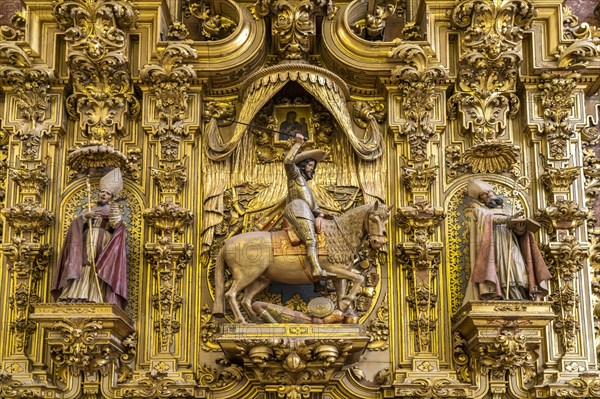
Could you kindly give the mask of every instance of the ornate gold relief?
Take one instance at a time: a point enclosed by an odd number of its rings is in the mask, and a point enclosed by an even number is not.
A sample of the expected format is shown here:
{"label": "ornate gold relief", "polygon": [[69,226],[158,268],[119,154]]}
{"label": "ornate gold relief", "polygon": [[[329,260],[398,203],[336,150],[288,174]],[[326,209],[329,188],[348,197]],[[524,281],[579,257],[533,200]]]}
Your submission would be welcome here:
{"label": "ornate gold relief", "polygon": [[26,22],[26,16],[25,12],[21,11],[17,11],[11,18],[11,26],[6,25],[0,26],[0,36],[3,40],[10,41],[20,41],[24,39]]}
{"label": "ornate gold relief", "polygon": [[[328,383],[335,372],[339,372],[345,364],[353,364],[364,350],[369,339],[365,334],[364,327],[357,325],[330,325],[290,324],[286,325],[274,324],[268,326],[254,325],[251,330],[239,325],[225,324],[223,328],[223,333],[219,338],[219,343],[230,361],[242,362],[244,368],[251,370],[266,392],[277,392],[280,398],[291,399],[298,398],[298,392],[309,395],[323,391],[324,385]],[[278,335],[282,338],[272,338]]]}
{"label": "ornate gold relief", "polygon": [[543,111],[544,124],[541,133],[545,135],[548,141],[550,158],[562,158],[566,156],[568,140],[572,138],[576,132],[574,128],[567,120],[575,103],[574,92],[580,75],[576,73],[571,73],[561,74],[553,72],[544,72],[542,75],[542,83],[538,84],[538,89],[541,93],[541,104]]}
{"label": "ornate gold relief", "polygon": [[154,228],[157,233],[162,236],[169,236],[175,234],[182,234],[192,221],[192,213],[178,204],[171,202],[163,202],[153,208],[144,210],[144,217],[150,226]]}
{"label": "ornate gold relief", "polygon": [[377,317],[373,319],[368,323],[366,333],[370,339],[367,348],[368,350],[379,351],[386,350],[389,346],[389,309],[387,303],[388,299],[386,294],[383,300],[381,307],[377,310]]}
{"label": "ornate gold relief", "polygon": [[455,335],[455,357],[462,380],[474,381],[474,376],[465,369],[467,360],[470,358],[471,373],[481,374],[490,378],[493,383],[488,389],[496,393],[519,392],[515,388],[526,390],[539,370],[536,362],[540,348],[545,328],[549,322],[555,318],[550,303],[534,302],[488,301],[473,301],[465,304],[453,318],[453,331]]}
{"label": "ornate gold relief", "polygon": [[588,250],[583,247],[574,236],[565,236],[561,242],[548,244],[543,249],[547,264],[552,274],[552,293],[549,298],[553,302],[552,307],[558,317],[553,324],[554,330],[559,337],[564,352],[574,352],[577,336],[580,330],[579,305],[581,301],[581,297],[576,287],[577,274],[583,269],[583,264],[589,255]]}
{"label": "ornate gold relief", "polygon": [[317,14],[333,15],[335,9],[331,0],[257,0],[252,9],[253,16],[258,19],[271,15],[271,27],[276,51],[282,60],[308,60],[308,56],[312,49],[316,30],[316,23],[315,18]]}
{"label": "ornate gold relief", "polygon": [[25,169],[9,168],[9,174],[12,180],[16,182],[20,189],[20,194],[25,196],[32,195],[40,199],[49,181],[46,171],[47,166],[40,163],[30,169]]}
{"label": "ornate gold relief", "polygon": [[226,367],[219,371],[218,372],[217,368],[211,367],[205,364],[198,365],[198,371],[196,375],[196,379],[199,386],[213,390],[227,390],[235,385],[244,378],[244,372],[243,368],[235,364],[229,363],[226,359],[221,359],[216,362]]}
{"label": "ornate gold relief", "polygon": [[11,277],[11,293],[9,297],[9,304],[13,317],[9,327],[14,336],[14,350],[18,353],[24,354],[28,345],[28,339],[35,330],[35,325],[29,318],[33,306],[41,301],[38,289],[53,250],[47,243],[42,245],[30,242],[23,238],[13,237],[11,243],[3,243],[2,252],[7,256],[7,270]]}
{"label": "ornate gold relief", "polygon": [[137,12],[129,0],[107,0],[100,2],[91,2],[83,0],[60,0],[54,3],[53,13],[60,28],[65,31],[65,39],[69,45],[67,57],[72,79],[74,93],[67,99],[67,110],[72,117],[79,120],[82,135],[89,141],[85,144],[96,145],[109,145],[115,134],[121,134],[120,130],[124,125],[124,114],[135,116],[141,111],[138,101],[133,94],[133,87],[125,56],[125,51],[127,47],[126,32],[137,27]]}
{"label": "ornate gold relief", "polygon": [[563,6],[562,11],[563,39],[567,42],[558,46],[556,56],[559,68],[569,69],[573,69],[585,67],[600,55],[600,40],[597,28],[593,27],[586,23],[579,24],[579,19],[568,6]]}
{"label": "ornate gold relief", "polygon": [[442,244],[430,242],[429,238],[445,217],[442,208],[433,208],[428,201],[423,200],[405,208],[399,208],[396,217],[396,222],[401,229],[412,236],[409,242],[398,244],[396,253],[398,262],[406,273],[408,288],[407,302],[411,311],[409,329],[415,333],[415,351],[420,352],[432,352],[432,335],[437,326],[438,272],[442,248]]}
{"label": "ornate gold relief", "polygon": [[519,99],[515,94],[518,71],[522,60],[521,47],[524,31],[530,27],[535,14],[533,4],[526,0],[487,0],[480,2],[472,0],[461,1],[452,11],[451,20],[456,27],[463,28],[462,44],[464,52],[459,61],[459,70],[456,85],[456,91],[449,100],[450,118],[456,118],[459,111],[462,116],[462,127],[467,130],[473,145],[465,154],[465,160],[476,173],[496,173],[510,170],[517,160],[518,147],[499,140],[507,125],[507,117],[514,118],[519,110]]}
{"label": "ornate gold relief", "polygon": [[38,241],[39,237],[44,233],[46,229],[53,222],[54,216],[39,203],[31,199],[27,199],[26,201],[16,204],[12,207],[8,207],[0,210],[7,222],[14,230],[17,235],[24,234],[34,241]]}
{"label": "ornate gold relief", "polygon": [[391,80],[393,84],[397,84],[402,97],[403,105],[406,109],[406,121],[399,132],[408,138],[410,149],[410,159],[419,162],[427,160],[427,148],[429,141],[436,136],[435,127],[430,119],[434,106],[434,94],[436,84],[447,77],[447,71],[441,64],[432,62],[432,56],[426,54],[424,48],[416,44],[402,43],[388,53],[388,57],[397,60],[401,63],[392,71]]}
{"label": "ornate gold relief", "polygon": [[554,168],[550,166],[546,166],[541,178],[542,183],[546,191],[549,201],[553,201],[553,194],[561,193],[565,196],[569,194],[571,185],[572,185],[579,175],[581,167],[561,168]]}
{"label": "ornate gold relief", "polygon": [[21,149],[21,156],[27,160],[38,159],[41,140],[42,136],[51,136],[50,127],[47,122],[47,113],[49,106],[49,81],[53,76],[53,72],[44,66],[33,66],[29,56],[13,43],[3,42],[0,45],[0,58],[8,58],[9,64],[0,65],[0,82],[11,86],[14,91],[16,105],[16,109],[11,117],[16,123],[15,129],[16,137],[22,142]]}
{"label": "ornate gold relief", "polygon": [[153,127],[153,133],[159,140],[161,144],[161,156],[166,160],[175,160],[179,158],[179,144],[182,138],[188,137],[189,131],[189,124],[184,123],[185,113],[188,107],[188,96],[187,92],[191,81],[196,78],[196,73],[191,66],[183,63],[187,59],[193,59],[197,57],[196,50],[184,43],[171,43],[159,54],[159,65],[148,64],[139,72],[143,81],[152,85],[152,92],[156,99],[156,108],[158,112],[158,125]]}
{"label": "ornate gold relief", "polygon": [[209,40],[217,40],[225,38],[235,30],[237,26],[237,23],[229,17],[224,15],[215,13],[214,6],[214,2],[205,0],[188,0],[186,12],[198,19],[201,23],[201,32],[204,37]]}
{"label": "ornate gold relief", "polygon": [[4,398],[10,399],[17,398],[29,398],[34,396],[32,390],[26,389],[20,381],[13,379],[13,375],[3,370],[0,370],[0,396]]}
{"label": "ornate gold relief", "polygon": [[355,22],[349,21],[354,32],[361,37],[362,37],[372,40],[380,39],[383,35],[387,19],[394,15],[402,16],[406,10],[402,1],[403,0],[379,0],[373,5],[372,9],[368,9],[364,19],[361,19]]}
{"label": "ornate gold relief", "polygon": [[549,233],[554,236],[561,230],[565,230],[571,233],[573,233],[575,229],[583,224],[588,219],[588,212],[580,209],[578,204],[573,201],[565,199],[559,199],[554,202],[549,203],[546,208],[536,212],[535,217]]}
{"label": "ornate gold relief", "polygon": [[170,353],[175,334],[179,332],[181,326],[177,316],[183,301],[181,294],[184,271],[191,261],[193,246],[189,244],[173,244],[168,237],[159,237],[157,244],[151,243],[146,244],[146,252],[155,282],[155,290],[152,296],[153,309],[155,309],[154,330],[158,334],[161,353]]}
{"label": "ornate gold relief", "polygon": [[158,398],[162,399],[173,398],[186,398],[193,395],[193,390],[189,387],[180,387],[177,379],[172,376],[173,371],[169,365],[161,361],[156,364],[151,370],[145,373],[144,377],[134,381],[135,388],[127,388],[123,389],[123,398]]}

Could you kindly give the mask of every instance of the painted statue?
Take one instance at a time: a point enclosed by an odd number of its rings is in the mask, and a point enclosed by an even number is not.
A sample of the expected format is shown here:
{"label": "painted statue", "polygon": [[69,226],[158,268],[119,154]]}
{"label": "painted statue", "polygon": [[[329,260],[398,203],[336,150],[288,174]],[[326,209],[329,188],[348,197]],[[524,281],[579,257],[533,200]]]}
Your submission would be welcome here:
{"label": "painted statue", "polygon": [[[388,207],[378,202],[353,208],[338,217],[326,216],[318,207],[308,182],[312,177],[317,162],[326,154],[322,151],[314,150],[297,154],[304,139],[301,134],[296,134],[293,146],[285,158],[284,165],[288,179],[288,195],[283,216],[298,235],[298,243],[291,239],[292,233],[284,231],[254,231],[227,238],[216,259],[215,268],[215,301],[212,312],[215,317],[223,317],[226,297],[238,323],[247,322],[241,312],[237,297],[239,292],[244,291],[242,305],[254,323],[262,321],[251,305],[253,298],[273,281],[289,284],[309,284],[319,278],[332,278],[336,289],[337,309],[344,313],[350,308],[364,284],[364,276],[353,271],[354,262],[365,242],[374,250],[380,249],[387,241],[385,228],[389,215]],[[230,287],[225,293],[225,266],[231,270]],[[352,281],[352,287],[347,291],[347,280]]]}
{"label": "painted statue", "polygon": [[536,242],[532,232],[525,229],[517,229],[512,226],[520,225],[514,220],[521,220],[522,212],[513,214],[510,206],[500,197],[495,194],[490,184],[479,180],[473,180],[468,183],[468,195],[478,203],[473,211],[471,234],[471,255],[472,263],[470,279],[465,296],[465,302],[471,300],[495,300],[499,299],[516,300],[534,300],[548,294],[546,282],[551,276]]}
{"label": "painted statue", "polygon": [[88,205],[70,225],[62,249],[59,262],[54,272],[51,292],[57,302],[75,302],[114,303],[124,309],[127,303],[126,233],[126,229],[119,207],[113,200],[123,187],[122,175],[118,168],[105,175],[100,181],[97,201],[94,206]]}
{"label": "painted statue", "polygon": [[[304,137],[298,133],[294,138],[295,142],[284,159],[284,165],[287,177],[288,194],[284,214],[284,218],[294,229],[296,233],[305,246],[307,253],[307,260],[311,267],[311,274],[314,279],[326,278],[335,276],[320,267],[318,258],[315,225],[315,218],[323,218],[327,215],[319,209],[312,191],[307,181],[312,180],[318,162],[325,156],[325,152],[321,150],[307,151],[297,154],[304,141]],[[322,224],[317,221],[317,225]]]}

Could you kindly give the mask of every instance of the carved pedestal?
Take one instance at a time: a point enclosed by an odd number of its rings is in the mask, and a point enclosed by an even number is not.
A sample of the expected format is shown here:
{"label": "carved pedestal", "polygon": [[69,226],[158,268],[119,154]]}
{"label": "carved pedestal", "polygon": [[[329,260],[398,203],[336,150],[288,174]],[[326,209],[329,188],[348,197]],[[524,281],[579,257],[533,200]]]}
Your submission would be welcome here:
{"label": "carved pedestal", "polygon": [[[482,301],[480,302],[469,302],[461,307],[453,319],[453,331],[455,335],[455,353],[460,352],[469,357],[474,375],[470,375],[458,365],[458,373],[462,378],[473,382],[480,378],[489,378],[490,394],[504,396],[509,388],[514,395],[531,388],[539,371],[537,360],[540,356],[540,347],[544,337],[544,329],[556,316],[552,309],[552,302],[506,301]],[[468,367],[469,362],[465,361],[462,367]]]}
{"label": "carved pedestal", "polygon": [[66,390],[72,392],[83,388],[83,394],[91,397],[100,393],[100,378],[98,372],[112,380],[111,374],[117,374],[120,380],[132,373],[129,364],[133,359],[136,342],[136,338],[128,316],[115,305],[107,303],[98,304],[94,303],[69,304],[65,303],[37,304],[30,318],[44,327],[47,337],[45,341],[54,363],[56,382],[66,384],[83,374],[82,387],[73,387],[67,386]]}
{"label": "carved pedestal", "polygon": [[319,398],[332,377],[333,373],[341,370],[343,366],[357,362],[364,351],[369,340],[363,325],[339,325],[279,324],[260,325],[252,324],[245,325],[233,324],[224,324],[223,332],[218,341],[230,361],[243,362],[244,367],[252,371],[257,380],[264,388],[270,398]]}

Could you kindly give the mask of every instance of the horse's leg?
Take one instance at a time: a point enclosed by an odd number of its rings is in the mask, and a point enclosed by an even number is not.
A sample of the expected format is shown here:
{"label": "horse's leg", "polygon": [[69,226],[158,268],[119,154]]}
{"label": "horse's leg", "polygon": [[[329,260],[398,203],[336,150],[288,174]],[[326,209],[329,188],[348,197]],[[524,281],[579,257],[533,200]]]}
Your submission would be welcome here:
{"label": "horse's leg", "polygon": [[347,280],[345,279],[339,278],[335,278],[333,281],[335,287],[336,295],[336,299],[338,306],[338,308],[340,308],[342,299],[345,297],[347,289]]}
{"label": "horse's leg", "polygon": [[[234,273],[234,278],[230,288],[225,295],[228,299],[231,307],[236,319],[236,323],[247,323],[240,310],[239,305],[237,299],[237,295],[240,290],[247,289],[251,287],[255,281],[260,281],[261,277],[257,277],[259,279],[253,280],[255,276],[250,274],[242,274],[240,273],[237,277]],[[246,298],[247,294],[245,294],[244,299]],[[252,311],[251,315],[255,314]]]}
{"label": "horse's leg", "polygon": [[263,276],[261,276],[247,287],[244,292],[244,296],[241,302],[243,306],[246,310],[248,314],[253,320],[255,322],[260,322],[261,320],[256,313],[252,310],[252,299],[269,285],[270,280]]}
{"label": "horse's leg", "polygon": [[327,265],[327,270],[332,272],[336,274],[338,279],[345,279],[349,280],[353,282],[353,286],[348,294],[341,297],[339,297],[340,293],[338,291],[338,302],[340,310],[344,311],[348,309],[356,298],[364,283],[365,279],[361,274],[355,273],[344,265],[333,264],[335,265]]}

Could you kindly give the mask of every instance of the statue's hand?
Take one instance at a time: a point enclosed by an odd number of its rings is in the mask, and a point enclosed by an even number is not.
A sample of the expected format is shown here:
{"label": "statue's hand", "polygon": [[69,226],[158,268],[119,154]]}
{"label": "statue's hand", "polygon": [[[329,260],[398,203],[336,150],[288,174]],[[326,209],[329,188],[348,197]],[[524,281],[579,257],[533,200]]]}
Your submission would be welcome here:
{"label": "statue's hand", "polygon": [[305,138],[302,134],[298,133],[294,136],[294,142],[300,144],[304,143],[305,139]]}
{"label": "statue's hand", "polygon": [[514,214],[512,218],[514,219],[516,218],[520,218],[524,216],[524,211],[522,210],[517,211],[515,214]]}
{"label": "statue's hand", "polygon": [[100,215],[99,214],[99,213],[95,211],[89,209],[85,209],[82,213],[83,218],[87,220],[92,219]]}

